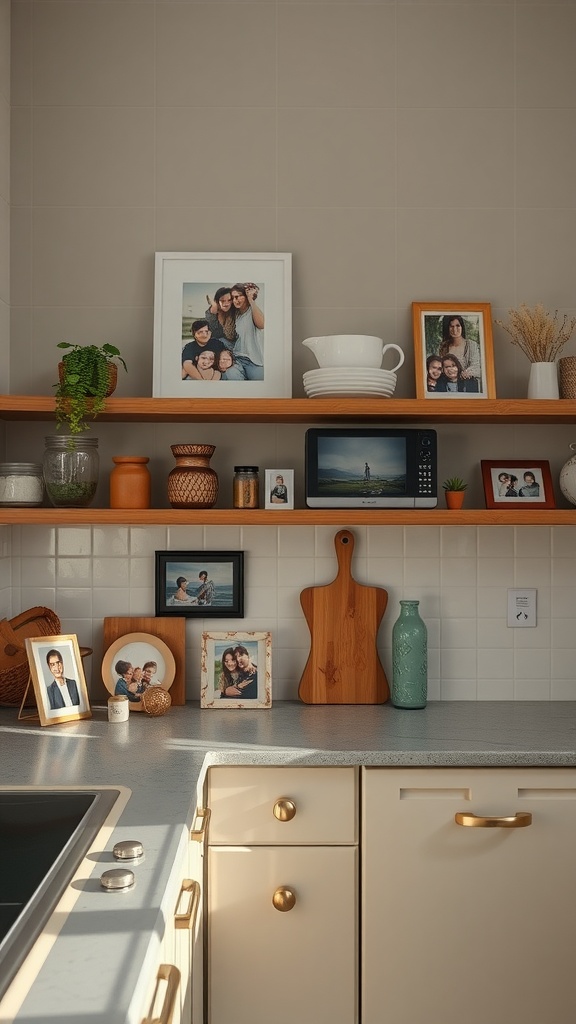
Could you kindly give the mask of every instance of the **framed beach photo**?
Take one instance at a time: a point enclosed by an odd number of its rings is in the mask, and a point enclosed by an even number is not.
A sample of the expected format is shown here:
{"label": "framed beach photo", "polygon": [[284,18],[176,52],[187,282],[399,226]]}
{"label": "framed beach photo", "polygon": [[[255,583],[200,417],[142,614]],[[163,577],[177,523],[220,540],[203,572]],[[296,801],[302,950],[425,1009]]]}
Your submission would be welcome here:
{"label": "framed beach photo", "polygon": [[555,509],[555,502],[549,461],[525,461],[500,459],[495,461],[482,460],[481,465],[486,509],[521,509],[542,508]]}
{"label": "framed beach photo", "polygon": [[492,399],[496,398],[491,310],[490,303],[453,303],[413,302],[412,306],[417,399],[451,398]]}
{"label": "framed beach photo", "polygon": [[240,551],[156,551],[155,556],[156,616],[187,616],[193,618],[217,617],[224,618],[241,618],[244,614],[244,553]]}
{"label": "framed beach photo", "polygon": [[271,633],[250,631],[242,632],[228,631],[224,632],[203,632],[202,637],[201,687],[201,707],[220,709],[269,709],[272,703],[271,684]]}
{"label": "framed beach photo", "polygon": [[275,510],[290,509],[294,509],[294,471],[290,469],[265,469],[265,508]]}
{"label": "framed beach photo", "polygon": [[291,253],[167,253],[155,253],[155,272],[153,378],[153,397],[221,398],[240,397],[291,398],[292,329],[291,324]]}
{"label": "framed beach photo", "polygon": [[77,635],[55,635],[35,638],[26,638],[25,643],[34,693],[41,725],[48,726],[92,717]]}

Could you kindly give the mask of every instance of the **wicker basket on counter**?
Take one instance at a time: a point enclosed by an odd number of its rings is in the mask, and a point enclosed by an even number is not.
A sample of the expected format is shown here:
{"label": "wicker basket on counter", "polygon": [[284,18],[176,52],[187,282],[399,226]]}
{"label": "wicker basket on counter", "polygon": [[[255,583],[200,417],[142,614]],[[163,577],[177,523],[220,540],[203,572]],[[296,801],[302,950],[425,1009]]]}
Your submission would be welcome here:
{"label": "wicker basket on counter", "polygon": [[24,639],[42,636],[60,636],[61,628],[60,621],[55,612],[45,607],[37,606],[27,610],[12,618],[0,620],[0,706],[20,706],[29,680],[29,668]]}

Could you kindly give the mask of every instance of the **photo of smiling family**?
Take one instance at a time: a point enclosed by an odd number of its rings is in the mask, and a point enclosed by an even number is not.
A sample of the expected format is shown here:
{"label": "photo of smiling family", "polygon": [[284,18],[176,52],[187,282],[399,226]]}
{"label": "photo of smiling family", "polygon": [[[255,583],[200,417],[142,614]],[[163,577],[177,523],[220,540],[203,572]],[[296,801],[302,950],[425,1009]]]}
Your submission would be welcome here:
{"label": "photo of smiling family", "polygon": [[156,555],[156,616],[166,615],[206,617],[241,617],[243,613],[243,552],[237,551],[203,552],[183,551],[165,552],[157,551]]}
{"label": "photo of smiling family", "polygon": [[450,305],[439,303],[434,306],[413,302],[413,323],[416,360],[416,374],[417,398],[448,398],[452,397],[495,398],[494,373],[490,311],[490,304],[480,303],[475,306],[459,304]]}
{"label": "photo of smiling family", "polygon": [[154,396],[193,397],[289,397],[291,390],[291,255],[282,253],[254,254],[156,253],[154,352]]}

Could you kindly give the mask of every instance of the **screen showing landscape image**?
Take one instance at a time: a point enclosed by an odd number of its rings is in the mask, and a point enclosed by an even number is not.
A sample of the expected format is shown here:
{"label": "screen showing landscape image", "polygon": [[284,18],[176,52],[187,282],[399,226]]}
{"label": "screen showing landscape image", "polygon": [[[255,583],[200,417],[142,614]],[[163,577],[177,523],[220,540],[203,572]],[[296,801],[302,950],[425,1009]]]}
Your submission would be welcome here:
{"label": "screen showing landscape image", "polygon": [[401,437],[379,438],[366,436],[350,437],[318,438],[318,495],[328,497],[372,497],[406,494],[406,439]]}

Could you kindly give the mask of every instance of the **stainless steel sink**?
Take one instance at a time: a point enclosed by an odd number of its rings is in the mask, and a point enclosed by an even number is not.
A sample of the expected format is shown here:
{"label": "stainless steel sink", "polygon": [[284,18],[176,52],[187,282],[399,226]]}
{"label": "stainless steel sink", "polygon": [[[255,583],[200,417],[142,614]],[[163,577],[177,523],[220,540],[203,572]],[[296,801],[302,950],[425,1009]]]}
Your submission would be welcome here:
{"label": "stainless steel sink", "polygon": [[0,999],[41,931],[86,852],[90,847],[120,794],[120,790],[95,788],[91,790],[0,790]]}

